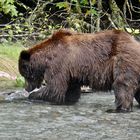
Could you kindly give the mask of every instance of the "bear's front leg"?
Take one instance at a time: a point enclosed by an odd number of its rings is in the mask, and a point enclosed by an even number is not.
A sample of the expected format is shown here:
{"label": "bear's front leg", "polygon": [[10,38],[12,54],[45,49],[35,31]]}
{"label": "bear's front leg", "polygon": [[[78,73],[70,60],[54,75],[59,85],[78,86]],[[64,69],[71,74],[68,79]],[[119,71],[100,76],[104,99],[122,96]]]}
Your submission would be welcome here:
{"label": "bear's front leg", "polygon": [[39,91],[31,93],[29,96],[29,99],[32,100],[39,100],[46,101],[56,104],[65,104],[65,98],[68,85],[67,84],[64,79],[61,78],[63,77],[54,76],[56,77],[54,77],[49,81],[48,81],[47,85],[39,90]]}
{"label": "bear's front leg", "polygon": [[55,90],[54,92],[55,86],[53,90],[48,86],[44,87],[43,88],[36,92],[31,93],[28,98],[31,100],[35,100],[33,101],[38,100],[40,100],[50,102],[54,104],[65,104],[65,92],[61,91],[61,93],[56,91]]}
{"label": "bear's front leg", "polygon": [[43,87],[41,88],[37,91],[32,91],[29,96],[28,99],[33,100],[42,100],[43,102],[43,94],[49,90],[47,89],[49,88]]}

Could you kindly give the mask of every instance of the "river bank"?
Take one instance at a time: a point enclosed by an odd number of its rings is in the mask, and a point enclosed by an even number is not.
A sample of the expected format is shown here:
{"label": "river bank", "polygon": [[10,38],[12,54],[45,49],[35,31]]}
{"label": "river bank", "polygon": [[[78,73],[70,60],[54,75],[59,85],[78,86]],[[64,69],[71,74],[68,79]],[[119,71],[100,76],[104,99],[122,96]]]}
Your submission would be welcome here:
{"label": "river bank", "polygon": [[23,45],[19,42],[20,43],[16,42],[18,43],[6,42],[8,43],[1,43],[0,46],[0,91],[2,92],[4,91],[18,89],[20,87],[22,87],[22,85],[19,80],[21,77],[18,71],[18,59],[20,52],[23,48],[21,46]]}

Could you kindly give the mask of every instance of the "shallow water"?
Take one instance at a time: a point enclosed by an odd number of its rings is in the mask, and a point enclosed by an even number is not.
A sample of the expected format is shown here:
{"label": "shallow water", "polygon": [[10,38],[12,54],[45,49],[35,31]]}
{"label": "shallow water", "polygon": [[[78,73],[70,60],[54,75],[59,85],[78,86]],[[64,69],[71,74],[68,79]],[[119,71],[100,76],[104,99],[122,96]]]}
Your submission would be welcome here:
{"label": "shallow water", "polygon": [[134,108],[132,113],[128,113],[124,114],[120,113],[119,114],[113,113],[106,113],[105,110],[114,108],[114,96],[111,94],[105,94],[101,93],[97,94],[96,93],[92,94],[82,94],[81,98],[77,104],[69,106],[64,106],[50,105],[47,103],[35,103],[25,100],[5,102],[0,102],[0,140],[136,140],[140,139],[140,110],[137,106],[137,102],[134,102]]}

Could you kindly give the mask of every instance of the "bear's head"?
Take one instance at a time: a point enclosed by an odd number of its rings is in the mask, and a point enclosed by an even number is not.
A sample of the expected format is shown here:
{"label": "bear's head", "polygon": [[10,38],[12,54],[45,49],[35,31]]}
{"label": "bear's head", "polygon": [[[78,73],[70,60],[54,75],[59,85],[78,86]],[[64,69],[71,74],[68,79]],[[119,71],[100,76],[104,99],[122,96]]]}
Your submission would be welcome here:
{"label": "bear's head", "polygon": [[36,59],[38,59],[36,55],[32,54],[29,54],[31,53],[27,50],[23,50],[20,54],[19,59],[19,63],[18,65],[20,74],[25,78],[25,91],[26,89],[29,93],[30,92],[36,88],[40,88],[44,77],[44,74],[42,66],[37,62],[40,61]]}

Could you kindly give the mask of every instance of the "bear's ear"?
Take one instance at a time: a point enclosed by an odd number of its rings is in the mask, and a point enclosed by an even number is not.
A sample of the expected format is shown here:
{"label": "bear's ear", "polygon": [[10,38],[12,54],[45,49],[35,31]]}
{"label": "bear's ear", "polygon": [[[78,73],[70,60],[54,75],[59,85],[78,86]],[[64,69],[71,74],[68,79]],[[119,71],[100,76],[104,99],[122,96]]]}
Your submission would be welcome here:
{"label": "bear's ear", "polygon": [[24,60],[29,61],[30,59],[30,53],[28,51],[24,50],[20,53],[20,58]]}

